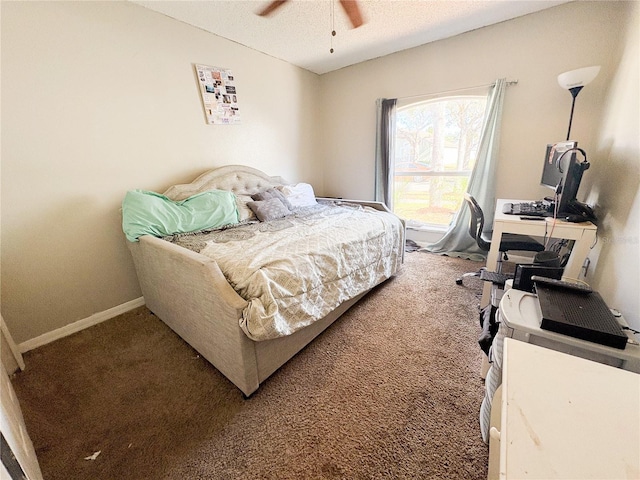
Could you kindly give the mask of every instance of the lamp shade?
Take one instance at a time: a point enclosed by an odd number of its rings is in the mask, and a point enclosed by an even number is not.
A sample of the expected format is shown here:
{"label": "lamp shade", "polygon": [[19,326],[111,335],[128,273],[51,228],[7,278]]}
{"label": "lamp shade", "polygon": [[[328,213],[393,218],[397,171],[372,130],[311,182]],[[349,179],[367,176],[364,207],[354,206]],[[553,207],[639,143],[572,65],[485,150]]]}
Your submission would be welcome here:
{"label": "lamp shade", "polygon": [[584,86],[591,82],[598,74],[600,70],[601,66],[593,66],[589,67],[586,67],[570,71],[558,75],[558,82],[561,87],[567,89]]}

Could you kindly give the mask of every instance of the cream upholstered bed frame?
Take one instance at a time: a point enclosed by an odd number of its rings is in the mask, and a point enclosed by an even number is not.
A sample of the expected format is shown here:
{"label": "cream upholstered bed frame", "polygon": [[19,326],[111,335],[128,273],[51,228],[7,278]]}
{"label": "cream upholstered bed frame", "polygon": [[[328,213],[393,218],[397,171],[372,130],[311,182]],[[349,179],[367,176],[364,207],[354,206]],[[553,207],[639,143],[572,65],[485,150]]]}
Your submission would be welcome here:
{"label": "cream upholstered bed frame", "polygon": [[[367,292],[345,302],[324,318],[291,335],[271,340],[256,342],[248,338],[238,324],[247,302],[237,294],[229,284],[215,261],[203,255],[146,234],[136,242],[128,242],[146,305],[149,309],[213,365],[248,397],[257,390],[260,384],[332,323]],[[202,191],[213,189],[231,190],[242,199],[273,186],[288,184],[282,177],[271,177],[251,167],[231,165],[218,168],[204,173],[189,184],[171,186],[164,194],[172,199],[180,200]],[[358,202],[378,209],[388,211],[383,204],[376,202]]]}

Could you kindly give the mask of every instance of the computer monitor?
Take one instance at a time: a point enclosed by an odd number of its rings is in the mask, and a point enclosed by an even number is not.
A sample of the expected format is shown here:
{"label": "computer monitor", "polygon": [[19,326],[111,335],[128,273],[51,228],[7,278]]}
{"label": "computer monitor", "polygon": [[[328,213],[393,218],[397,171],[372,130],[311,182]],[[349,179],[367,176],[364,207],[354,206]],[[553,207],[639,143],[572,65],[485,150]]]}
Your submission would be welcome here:
{"label": "computer monitor", "polygon": [[[577,200],[577,195],[584,171],[590,167],[586,159],[586,153],[581,149],[577,147],[577,142],[560,142],[560,143],[548,145],[545,160],[541,184],[553,189],[555,193],[554,197],[555,209],[558,216],[563,216],[580,213],[585,213],[586,206]],[[582,156],[583,160],[578,159],[578,152]]]}
{"label": "computer monitor", "polygon": [[577,156],[573,152],[565,174],[563,177],[563,183],[560,194],[560,198],[558,201],[557,211],[559,216],[574,214],[582,214],[589,218],[593,217],[593,213],[587,205],[577,200],[577,195],[584,171],[588,169],[590,165],[586,160],[586,156],[583,150],[579,151],[585,156],[583,161],[578,160]]}
{"label": "computer monitor", "polygon": [[555,191],[562,182],[563,176],[563,170],[558,163],[558,161],[562,155],[568,150],[577,147],[577,142],[573,141],[566,141],[547,145],[545,158],[540,185],[553,189]]}

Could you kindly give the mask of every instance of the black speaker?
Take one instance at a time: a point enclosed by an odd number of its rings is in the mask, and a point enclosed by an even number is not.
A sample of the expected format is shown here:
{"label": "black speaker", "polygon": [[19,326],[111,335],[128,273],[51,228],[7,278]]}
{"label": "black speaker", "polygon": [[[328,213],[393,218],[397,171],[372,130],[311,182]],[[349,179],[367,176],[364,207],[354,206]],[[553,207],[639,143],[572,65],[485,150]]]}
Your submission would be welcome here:
{"label": "black speaker", "polygon": [[513,284],[513,288],[533,293],[534,284],[531,278],[534,275],[560,280],[563,274],[564,268],[559,266],[530,265],[517,264],[514,275]]}

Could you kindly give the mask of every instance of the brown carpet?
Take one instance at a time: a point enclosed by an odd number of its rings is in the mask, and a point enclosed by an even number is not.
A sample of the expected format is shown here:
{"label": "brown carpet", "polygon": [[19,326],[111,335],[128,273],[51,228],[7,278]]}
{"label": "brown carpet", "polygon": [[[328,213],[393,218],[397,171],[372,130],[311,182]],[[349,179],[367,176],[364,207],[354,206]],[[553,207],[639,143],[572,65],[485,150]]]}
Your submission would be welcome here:
{"label": "brown carpet", "polygon": [[[372,292],[269,379],[246,401],[239,390],[143,307],[25,354],[27,369],[12,378],[45,479],[421,479],[486,479],[488,454],[479,432],[478,413],[484,389],[479,375],[481,354],[476,341],[479,332],[477,306],[482,282],[471,278],[462,288],[453,281],[460,273],[478,268],[478,263],[423,253],[408,253],[401,273]],[[100,450],[94,461],[84,459]]]}

